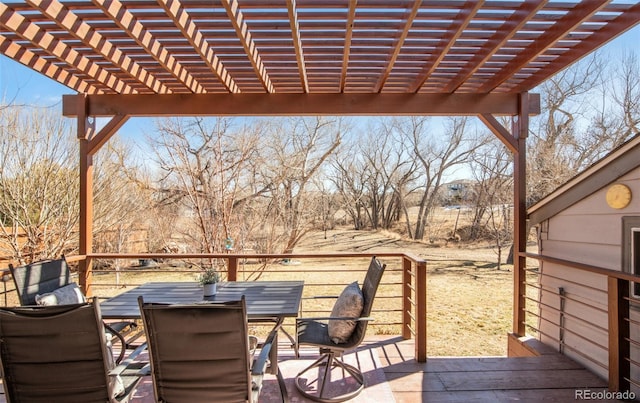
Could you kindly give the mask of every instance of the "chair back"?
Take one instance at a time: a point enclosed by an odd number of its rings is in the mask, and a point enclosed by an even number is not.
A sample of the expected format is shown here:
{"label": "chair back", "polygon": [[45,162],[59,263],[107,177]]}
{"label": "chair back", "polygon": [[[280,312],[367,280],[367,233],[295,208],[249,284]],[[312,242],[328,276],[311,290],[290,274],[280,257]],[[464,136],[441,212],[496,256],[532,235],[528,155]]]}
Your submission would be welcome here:
{"label": "chair back", "polygon": [[[371,261],[361,288],[363,295],[363,309],[360,317],[368,317],[371,313],[378,287],[385,269],[386,265],[381,263],[376,257],[372,257]],[[357,322],[355,330],[346,344],[350,346],[356,346],[361,343],[365,336],[368,321],[365,320]]]}
{"label": "chair back", "polygon": [[141,297],[138,299],[146,333],[156,399],[163,402],[182,401],[194,403],[203,402],[244,402],[251,400],[251,382],[246,310],[244,297],[238,301],[186,305],[151,303],[145,303]]}
{"label": "chair back", "polygon": [[66,402],[72,403],[109,402],[108,376],[105,362],[106,346],[98,305],[94,302],[86,304],[0,308],[0,363],[3,375],[3,385],[8,403],[29,402],[33,403]]}
{"label": "chair back", "polygon": [[39,294],[43,294],[51,292],[70,283],[71,281],[71,274],[65,258],[36,262],[26,265],[15,267],[12,265],[9,266],[20,302],[23,306],[36,304],[35,297]]}

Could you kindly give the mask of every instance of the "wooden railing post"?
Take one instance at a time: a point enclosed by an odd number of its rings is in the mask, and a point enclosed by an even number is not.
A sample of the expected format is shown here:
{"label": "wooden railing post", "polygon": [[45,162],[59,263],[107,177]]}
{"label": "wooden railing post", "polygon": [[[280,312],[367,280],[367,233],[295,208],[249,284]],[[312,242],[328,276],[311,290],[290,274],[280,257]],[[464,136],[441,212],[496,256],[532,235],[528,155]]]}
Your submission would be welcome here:
{"label": "wooden railing post", "polygon": [[627,391],[630,387],[630,365],[629,356],[630,352],[629,337],[629,323],[626,319],[629,314],[629,281],[608,276],[608,295],[609,355],[609,389],[612,391]]}
{"label": "wooden railing post", "polygon": [[413,265],[411,260],[405,256],[402,260],[402,335],[403,339],[407,340],[412,338],[411,328],[412,314],[411,316],[412,309],[412,305],[411,301],[412,297],[412,269]]}
{"label": "wooden railing post", "polygon": [[427,354],[426,348],[427,342],[427,278],[426,261],[418,261],[416,264],[416,297],[416,326],[415,357],[417,362],[426,362]]}
{"label": "wooden railing post", "polygon": [[235,256],[231,256],[229,257],[228,258],[228,281],[237,281],[238,265],[238,258]]}

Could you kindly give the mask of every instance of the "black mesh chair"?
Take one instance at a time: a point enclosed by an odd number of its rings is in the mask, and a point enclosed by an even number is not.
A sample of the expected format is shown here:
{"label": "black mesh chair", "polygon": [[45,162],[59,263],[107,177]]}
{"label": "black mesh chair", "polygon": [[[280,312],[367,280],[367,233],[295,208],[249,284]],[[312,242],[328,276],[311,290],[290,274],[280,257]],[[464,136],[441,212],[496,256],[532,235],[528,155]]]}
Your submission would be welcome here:
{"label": "black mesh chair", "polygon": [[[59,259],[46,260],[20,266],[14,266],[10,264],[9,267],[21,305],[26,306],[37,305],[36,296],[51,293],[59,289],[72,283],[72,276],[67,262],[64,256]],[[104,324],[109,333],[118,339],[122,346],[117,362],[123,358],[126,348],[131,347],[127,341],[124,335],[132,331],[136,326],[136,322],[126,321],[110,322],[104,322]]]}
{"label": "black mesh chair", "polygon": [[[300,393],[311,400],[323,402],[340,402],[355,398],[365,387],[364,376],[358,368],[342,361],[341,357],[345,351],[356,349],[364,339],[368,322],[373,319],[369,317],[378,287],[386,266],[373,257],[371,261],[362,287],[363,305],[362,312],[359,317],[326,317],[300,318],[296,320],[297,340],[297,347],[306,346],[314,346],[319,348],[320,358],[296,375],[295,384]],[[355,329],[345,343],[334,343],[329,334],[329,320],[355,320]],[[343,374],[349,374],[355,381],[355,386],[352,390],[336,394],[327,389],[332,368],[341,369]],[[317,379],[309,380],[307,376],[313,368],[324,368],[324,371],[317,371]],[[308,387],[313,384],[318,385],[314,390]]]}
{"label": "black mesh chair", "polygon": [[35,403],[66,402],[71,403],[106,402],[128,402],[143,375],[142,370],[146,363],[134,360],[147,347],[143,344],[116,366],[107,342],[101,319],[99,307],[95,299],[88,303],[67,305],[0,308],[0,363],[3,375],[3,385],[7,402],[12,403],[26,402]]}
{"label": "black mesh chair", "polygon": [[[147,339],[155,396],[157,402],[257,402],[261,389],[271,347],[277,330],[272,331],[262,346],[259,355],[252,359],[250,338],[248,333],[245,298],[237,301],[202,303],[185,305],[177,304],[145,303],[142,296],[138,298]],[[277,377],[283,401],[288,401],[285,385],[281,373],[277,372]]]}

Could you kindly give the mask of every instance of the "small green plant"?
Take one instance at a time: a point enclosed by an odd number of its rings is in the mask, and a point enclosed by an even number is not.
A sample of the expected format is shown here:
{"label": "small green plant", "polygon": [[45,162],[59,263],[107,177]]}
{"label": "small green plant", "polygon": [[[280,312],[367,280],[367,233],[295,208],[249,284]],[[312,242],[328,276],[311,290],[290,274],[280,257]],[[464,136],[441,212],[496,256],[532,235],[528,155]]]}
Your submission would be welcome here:
{"label": "small green plant", "polygon": [[198,282],[202,285],[208,284],[212,284],[216,283],[220,281],[220,275],[217,270],[216,270],[212,268],[207,268],[209,269],[204,269],[198,276]]}

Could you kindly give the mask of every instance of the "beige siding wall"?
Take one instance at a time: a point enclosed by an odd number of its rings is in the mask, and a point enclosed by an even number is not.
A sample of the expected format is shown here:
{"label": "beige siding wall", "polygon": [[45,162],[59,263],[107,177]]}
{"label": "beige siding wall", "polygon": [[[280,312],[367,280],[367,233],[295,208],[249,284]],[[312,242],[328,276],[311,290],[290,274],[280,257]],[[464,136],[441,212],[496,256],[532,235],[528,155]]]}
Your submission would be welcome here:
{"label": "beige siding wall", "polygon": [[[565,353],[589,368],[604,378],[608,378],[608,350],[607,283],[606,277],[555,264],[541,263],[542,281],[540,318],[541,340],[559,349],[560,298],[557,291],[562,287],[566,295],[564,310],[565,331],[564,337]],[[606,203],[607,186],[551,218],[539,226],[539,246],[541,254],[567,260],[613,270],[622,270],[622,216],[640,216],[640,170],[637,169],[619,179],[616,183],[623,183],[630,187],[633,193],[632,203],[624,209],[618,210],[609,207]],[[632,334],[640,335],[640,329],[634,328]],[[591,357],[595,362],[586,359],[583,355]],[[639,357],[640,353],[636,350],[633,355]],[[579,318],[588,318],[589,324]],[[632,316],[636,316],[638,312],[634,312]]]}

